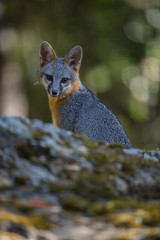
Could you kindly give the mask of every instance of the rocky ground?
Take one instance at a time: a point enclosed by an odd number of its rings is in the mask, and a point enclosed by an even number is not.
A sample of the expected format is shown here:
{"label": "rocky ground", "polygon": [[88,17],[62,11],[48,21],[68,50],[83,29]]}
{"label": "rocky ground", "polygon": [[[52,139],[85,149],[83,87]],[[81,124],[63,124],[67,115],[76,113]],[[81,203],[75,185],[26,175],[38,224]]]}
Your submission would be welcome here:
{"label": "rocky ground", "polygon": [[23,118],[3,117],[0,120],[0,240],[22,240],[26,239],[33,240],[160,240],[160,152],[156,151],[152,151],[148,152],[136,149],[124,149],[122,146],[113,144],[108,146],[104,143],[93,143],[87,139],[56,128],[51,124],[45,124],[39,120],[31,120]]}

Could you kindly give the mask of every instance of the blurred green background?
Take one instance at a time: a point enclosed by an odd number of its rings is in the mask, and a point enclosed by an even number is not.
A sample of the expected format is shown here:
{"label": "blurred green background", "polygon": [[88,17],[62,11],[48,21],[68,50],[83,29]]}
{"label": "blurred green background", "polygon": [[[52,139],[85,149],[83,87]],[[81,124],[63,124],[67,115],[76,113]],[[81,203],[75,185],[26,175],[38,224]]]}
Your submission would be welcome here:
{"label": "blurred green background", "polygon": [[0,0],[0,115],[9,115],[26,116],[30,118],[38,118],[48,122],[52,122],[48,104],[47,94],[41,85],[35,83],[40,81],[37,74],[39,66],[39,49],[41,41],[45,40],[51,43],[58,56],[64,56],[74,45],[81,45],[84,51],[84,55],[80,72],[82,82],[95,93],[96,93],[101,101],[105,104],[117,115],[132,141],[135,147],[139,147],[149,149],[160,149],[160,0],[123,0],[119,1],[115,0],[80,0],[82,1],[63,0]]}

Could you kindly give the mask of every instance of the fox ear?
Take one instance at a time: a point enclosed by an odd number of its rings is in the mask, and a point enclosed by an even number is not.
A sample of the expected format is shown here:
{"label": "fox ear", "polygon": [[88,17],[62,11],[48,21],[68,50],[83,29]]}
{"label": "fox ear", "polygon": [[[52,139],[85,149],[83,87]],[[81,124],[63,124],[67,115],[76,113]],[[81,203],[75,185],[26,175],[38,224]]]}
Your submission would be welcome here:
{"label": "fox ear", "polygon": [[52,47],[51,46],[48,42],[45,41],[41,43],[40,50],[40,63],[41,67],[47,64],[48,63],[49,63],[57,58],[56,54]]}
{"label": "fox ear", "polygon": [[64,58],[64,62],[65,60],[69,65],[71,67],[76,70],[79,70],[83,54],[83,50],[82,49],[80,46],[76,46],[70,50],[69,53],[68,52]]}

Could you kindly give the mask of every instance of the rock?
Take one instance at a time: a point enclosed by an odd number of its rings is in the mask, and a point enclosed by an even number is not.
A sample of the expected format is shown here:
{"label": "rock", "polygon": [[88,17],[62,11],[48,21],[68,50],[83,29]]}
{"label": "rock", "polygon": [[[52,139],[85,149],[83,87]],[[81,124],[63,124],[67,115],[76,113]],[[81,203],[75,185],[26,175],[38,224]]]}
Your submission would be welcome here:
{"label": "rock", "polygon": [[1,117],[0,122],[0,230],[0,239],[30,239],[60,240],[75,239],[79,240],[83,239],[96,239],[100,240],[105,239],[113,240],[128,239],[143,239],[158,239],[160,235],[160,152],[156,151],[148,151],[137,149],[126,149],[119,145],[115,144],[108,145],[102,142],[94,143],[85,138],[57,128],[50,124],[44,123],[39,119],[30,120],[25,118],[7,117]]}

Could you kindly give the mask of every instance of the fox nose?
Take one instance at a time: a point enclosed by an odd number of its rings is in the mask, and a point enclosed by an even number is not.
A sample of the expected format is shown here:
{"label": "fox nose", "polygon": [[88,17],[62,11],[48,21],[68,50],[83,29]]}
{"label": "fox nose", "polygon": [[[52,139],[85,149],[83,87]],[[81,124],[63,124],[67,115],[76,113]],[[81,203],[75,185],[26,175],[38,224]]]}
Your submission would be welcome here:
{"label": "fox nose", "polygon": [[53,96],[57,96],[58,92],[59,91],[53,90],[52,89],[52,94]]}

